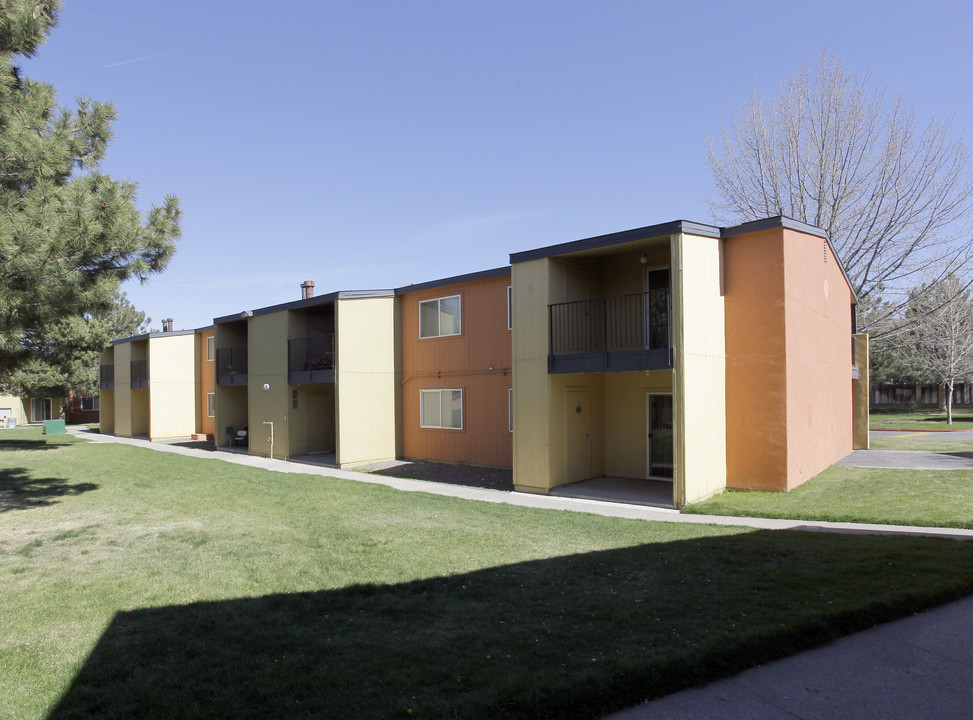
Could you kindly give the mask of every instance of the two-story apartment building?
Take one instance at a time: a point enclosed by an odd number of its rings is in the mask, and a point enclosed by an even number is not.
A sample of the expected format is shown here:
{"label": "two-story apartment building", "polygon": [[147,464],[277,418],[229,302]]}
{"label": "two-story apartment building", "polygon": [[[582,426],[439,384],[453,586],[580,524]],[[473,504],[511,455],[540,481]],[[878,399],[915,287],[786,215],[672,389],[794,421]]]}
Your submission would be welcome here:
{"label": "two-story apartment building", "polygon": [[673,503],[678,507],[730,487],[788,491],[848,454],[853,448],[852,338],[855,296],[824,232],[781,217],[729,228],[679,221],[514,254],[511,258],[514,305],[514,483],[519,490],[540,492],[595,476],[659,479],[673,482]]}
{"label": "two-story apartment building", "polygon": [[[598,476],[671,482],[673,505],[679,507],[729,487],[789,491],[867,441],[867,379],[856,380],[855,363],[867,369],[867,340],[859,338],[853,350],[855,296],[824,231],[783,217],[726,228],[682,220],[515,253],[509,266],[390,290],[342,291],[314,297],[312,282],[302,285],[303,299],[220,317],[177,348],[178,332],[116,341],[102,362],[115,367],[112,383],[101,382],[103,431],[163,438],[164,433],[214,435],[217,447],[244,446],[250,453],[280,458],[332,453],[335,466],[346,467],[400,457],[510,467],[518,490],[540,493]],[[138,368],[164,352],[165,378]],[[157,383],[170,389],[165,398],[151,391]],[[195,399],[187,389],[195,371]],[[166,418],[188,415],[180,425]]]}

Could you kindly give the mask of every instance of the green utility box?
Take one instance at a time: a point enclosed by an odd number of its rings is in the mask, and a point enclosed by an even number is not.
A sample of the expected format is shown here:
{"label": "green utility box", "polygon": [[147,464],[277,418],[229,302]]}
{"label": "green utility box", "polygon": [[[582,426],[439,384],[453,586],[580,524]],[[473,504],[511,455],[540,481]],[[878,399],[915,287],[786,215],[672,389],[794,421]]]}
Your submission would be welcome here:
{"label": "green utility box", "polygon": [[47,435],[58,434],[65,434],[66,431],[65,426],[65,420],[46,420],[44,423],[44,427],[43,434]]}

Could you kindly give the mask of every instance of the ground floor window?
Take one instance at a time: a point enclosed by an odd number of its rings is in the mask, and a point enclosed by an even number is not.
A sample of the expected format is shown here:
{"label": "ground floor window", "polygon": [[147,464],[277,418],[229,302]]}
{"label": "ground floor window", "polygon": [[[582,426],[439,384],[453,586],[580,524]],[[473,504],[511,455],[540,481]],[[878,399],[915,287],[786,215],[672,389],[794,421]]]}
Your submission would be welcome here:
{"label": "ground floor window", "polygon": [[436,389],[420,390],[420,427],[430,428],[463,429],[463,393],[462,389]]}
{"label": "ground floor window", "polygon": [[47,398],[31,398],[31,422],[39,422],[53,419],[53,403],[51,399]]}
{"label": "ground floor window", "polygon": [[81,411],[96,411],[100,410],[100,400],[99,396],[81,396]]}
{"label": "ground floor window", "polygon": [[207,417],[215,417],[215,393],[207,393]]}

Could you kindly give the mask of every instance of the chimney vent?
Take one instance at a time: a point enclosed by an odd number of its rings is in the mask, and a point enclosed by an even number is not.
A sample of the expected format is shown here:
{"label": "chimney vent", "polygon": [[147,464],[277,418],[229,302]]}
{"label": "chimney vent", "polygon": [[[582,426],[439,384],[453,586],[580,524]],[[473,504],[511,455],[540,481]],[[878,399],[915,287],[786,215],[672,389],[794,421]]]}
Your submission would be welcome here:
{"label": "chimney vent", "polygon": [[173,322],[174,322],[173,318],[164,318],[162,321],[163,327],[161,332],[173,332]]}
{"label": "chimney vent", "polygon": [[314,290],[315,282],[310,280],[305,280],[301,285],[302,295],[302,299],[308,299],[314,297]]}

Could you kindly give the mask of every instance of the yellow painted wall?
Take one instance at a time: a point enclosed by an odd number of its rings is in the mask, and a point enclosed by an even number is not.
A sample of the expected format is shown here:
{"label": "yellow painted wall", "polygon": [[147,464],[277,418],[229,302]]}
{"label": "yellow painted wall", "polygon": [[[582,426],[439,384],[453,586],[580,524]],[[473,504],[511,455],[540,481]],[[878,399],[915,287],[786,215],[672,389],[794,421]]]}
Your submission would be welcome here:
{"label": "yellow painted wall", "polygon": [[[513,446],[513,481],[517,490],[546,493],[551,487],[551,444],[554,422],[552,417],[551,378],[547,371],[548,339],[548,307],[550,292],[550,261],[546,258],[517,263],[512,266],[513,322],[512,354],[513,370],[514,431]],[[561,432],[561,425],[557,425],[557,433]]]}
{"label": "yellow painted wall", "polygon": [[198,397],[196,382],[196,338],[194,334],[152,336],[148,340],[149,376],[148,400],[149,420],[147,431],[151,440],[192,436],[196,427],[196,405]]}
{"label": "yellow painted wall", "polygon": [[[248,336],[248,419],[251,455],[271,456],[271,426],[267,423],[273,423],[273,457],[287,460],[290,456],[288,418],[290,403],[290,388],[287,381],[287,352],[288,322],[286,311],[253,316],[249,321]],[[268,390],[262,389],[266,383]]]}
{"label": "yellow painted wall", "polygon": [[130,396],[131,404],[131,409],[130,426],[131,436],[150,436],[151,427],[150,420],[150,413],[151,409],[150,400],[150,392],[148,388],[137,388],[131,390]]}
{"label": "yellow painted wall", "polygon": [[[27,424],[28,420],[27,410],[23,401],[20,397],[0,395],[0,408],[9,408],[11,412],[10,416],[14,417],[18,426]],[[4,420],[0,416],[0,427],[3,427]]]}
{"label": "yellow painted wall", "polygon": [[397,382],[398,350],[395,343],[395,299],[391,297],[342,299],[336,301],[336,367],[335,374],[337,421],[337,462],[341,467],[388,459],[396,458]]}
{"label": "yellow painted wall", "polygon": [[114,364],[115,388],[114,392],[115,408],[115,434],[122,437],[132,437],[133,433],[132,424],[132,392],[130,384],[131,378],[132,343],[121,343],[114,346]]}
{"label": "yellow painted wall", "polygon": [[869,400],[870,396],[869,357],[869,337],[867,333],[860,333],[853,336],[855,346],[855,364],[858,369],[859,375],[857,380],[853,380],[853,449],[869,449]]}
{"label": "yellow painted wall", "polygon": [[671,238],[673,301],[672,313],[674,353],[674,484],[675,503],[677,507],[702,499],[722,490],[726,485],[726,419],[725,396],[726,387],[724,306],[722,291],[722,239],[679,234]]}
{"label": "yellow painted wall", "polygon": [[672,393],[673,374],[671,369],[647,372],[604,373],[603,378],[604,383],[605,421],[604,429],[605,445],[604,472],[609,476],[632,478],[647,478],[647,393]]}

